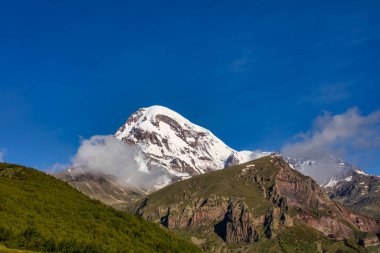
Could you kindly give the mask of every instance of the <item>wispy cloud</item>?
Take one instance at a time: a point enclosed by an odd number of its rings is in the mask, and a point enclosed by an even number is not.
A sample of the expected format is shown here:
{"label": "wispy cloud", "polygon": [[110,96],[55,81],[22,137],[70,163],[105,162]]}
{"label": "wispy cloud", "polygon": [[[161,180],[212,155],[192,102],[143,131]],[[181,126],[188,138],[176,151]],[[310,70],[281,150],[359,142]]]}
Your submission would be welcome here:
{"label": "wispy cloud", "polygon": [[356,107],[354,107],[341,114],[333,115],[327,112],[320,116],[314,121],[313,127],[309,132],[297,134],[301,140],[284,146],[284,150],[288,153],[303,154],[319,154],[330,153],[350,147],[350,149],[359,149],[376,147],[380,147],[380,110],[367,115],[362,115]]}
{"label": "wispy cloud", "polygon": [[350,95],[349,89],[352,84],[353,83],[336,83],[334,84],[322,85],[317,88],[317,89],[301,99],[300,103],[310,102],[316,104],[331,104],[345,100],[350,98],[351,94]]}
{"label": "wispy cloud", "polygon": [[255,61],[255,58],[253,58],[251,53],[249,52],[245,54],[234,60],[230,65],[231,70],[235,73],[240,73],[245,72],[251,69],[252,66]]}
{"label": "wispy cloud", "polygon": [[[296,141],[284,144],[281,152],[290,157],[306,157],[312,159],[325,160],[329,160],[332,155],[338,157],[347,157],[348,161],[352,154],[369,153],[378,152],[380,148],[380,110],[374,112],[367,115],[361,114],[355,106],[340,114],[333,115],[327,112],[315,119],[312,129],[305,133],[297,134]],[[318,168],[323,170],[310,171],[309,175],[314,176],[321,179],[333,175],[334,171],[330,171],[329,168]]]}

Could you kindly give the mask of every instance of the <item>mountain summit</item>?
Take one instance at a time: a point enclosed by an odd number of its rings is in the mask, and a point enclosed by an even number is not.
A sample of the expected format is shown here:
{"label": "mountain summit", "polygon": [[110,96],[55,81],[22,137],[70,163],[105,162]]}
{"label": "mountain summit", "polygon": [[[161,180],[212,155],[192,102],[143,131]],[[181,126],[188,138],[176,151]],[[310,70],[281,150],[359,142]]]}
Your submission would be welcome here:
{"label": "mountain summit", "polygon": [[174,181],[191,177],[191,176],[201,174],[251,160],[269,154],[269,152],[257,152],[243,151],[239,152],[229,147],[212,133],[208,130],[191,122],[179,114],[163,106],[152,106],[145,108],[141,108],[130,116],[126,122],[115,134],[116,138],[128,144],[135,144],[139,146],[144,155],[144,159],[148,167],[157,166],[161,166],[165,168]]}

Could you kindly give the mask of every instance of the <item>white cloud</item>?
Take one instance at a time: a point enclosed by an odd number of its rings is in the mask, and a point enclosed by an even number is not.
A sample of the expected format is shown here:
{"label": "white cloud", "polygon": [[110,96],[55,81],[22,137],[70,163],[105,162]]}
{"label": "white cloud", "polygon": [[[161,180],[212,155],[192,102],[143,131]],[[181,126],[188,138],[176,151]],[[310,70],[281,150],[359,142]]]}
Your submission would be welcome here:
{"label": "white cloud", "polygon": [[361,115],[357,108],[350,108],[344,114],[331,115],[330,113],[326,113],[316,119],[311,130],[306,133],[302,133],[298,135],[301,139],[300,141],[288,144],[284,146],[283,150],[285,153],[306,154],[312,153],[317,155],[339,151],[344,151],[348,149],[360,149],[380,146],[380,111],[377,111],[366,116]]}
{"label": "white cloud", "polygon": [[320,163],[316,164],[317,168],[310,165],[310,171],[303,172],[322,182],[322,178],[326,178],[330,176],[334,176],[335,170],[338,169],[336,163],[331,158],[331,156],[340,157],[344,158],[349,161],[355,160],[360,161],[359,155],[379,151],[380,147],[380,110],[366,115],[362,115],[355,106],[341,114],[333,115],[326,113],[316,119],[311,130],[305,133],[301,133],[297,135],[297,141],[285,144],[282,149],[282,153],[290,157],[304,157],[321,161]]}
{"label": "white cloud", "polygon": [[167,174],[163,168],[159,167],[148,168],[143,160],[143,157],[137,145],[128,145],[118,140],[111,135],[97,135],[86,140],[82,140],[81,145],[72,161],[74,166],[78,166],[82,170],[93,173],[99,173],[112,175],[117,177],[121,183],[136,187],[147,188],[151,187],[152,185],[158,187],[168,184],[170,180]]}

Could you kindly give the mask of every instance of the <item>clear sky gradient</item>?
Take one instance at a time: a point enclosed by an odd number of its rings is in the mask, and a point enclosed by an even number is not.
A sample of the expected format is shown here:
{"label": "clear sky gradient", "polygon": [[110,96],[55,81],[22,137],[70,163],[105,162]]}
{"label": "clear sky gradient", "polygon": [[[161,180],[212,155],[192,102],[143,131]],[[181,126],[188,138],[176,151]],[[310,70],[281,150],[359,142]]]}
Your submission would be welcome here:
{"label": "clear sky gradient", "polygon": [[[230,146],[238,150],[248,149],[278,150],[298,133],[310,130],[314,119],[325,111],[338,115],[355,106],[364,116],[380,110],[380,63],[380,4],[378,0],[359,1],[355,0],[319,1],[205,1],[59,1],[2,1],[0,10],[0,151],[5,161],[46,169],[57,163],[67,164],[78,148],[81,137],[88,138],[96,134],[113,134],[137,108],[158,104],[169,107],[196,123],[209,129]],[[380,174],[380,153],[373,153],[370,159],[357,164],[372,173]]]}

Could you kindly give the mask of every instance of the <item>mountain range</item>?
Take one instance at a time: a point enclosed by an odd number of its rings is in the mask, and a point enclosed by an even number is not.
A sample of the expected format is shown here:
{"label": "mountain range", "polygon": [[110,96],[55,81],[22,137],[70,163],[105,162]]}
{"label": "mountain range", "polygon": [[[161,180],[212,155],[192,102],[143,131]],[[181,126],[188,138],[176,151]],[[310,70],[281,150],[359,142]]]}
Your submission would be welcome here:
{"label": "mountain range", "polygon": [[[163,175],[168,179],[157,184],[154,180],[150,180],[142,187],[136,186],[127,173],[118,174],[110,167],[94,171],[79,163],[55,175],[87,195],[119,209],[142,217],[150,222],[157,223],[209,252],[306,252],[310,248],[315,252],[377,252],[379,249],[380,177],[369,175],[347,162],[332,155],[319,160],[312,156],[289,157],[277,152],[265,151],[237,151],[228,146],[208,130],[191,122],[172,110],[161,106],[153,106],[140,109],[131,115],[112,137],[115,141],[133,149],[133,163],[137,164],[134,172],[154,177]],[[318,172],[318,168],[330,169],[328,176]]]}
{"label": "mountain range", "polygon": [[[227,145],[210,131],[191,122],[176,112],[162,106],[153,106],[142,108],[133,113],[121,127],[114,133],[114,138],[139,150],[142,157],[138,159],[149,171],[162,171],[169,180],[158,185],[151,184],[140,189],[129,184],[124,179],[114,175],[105,168],[101,173],[91,173],[91,170],[81,170],[81,165],[77,164],[73,167],[56,175],[57,177],[66,181],[84,193],[111,205],[121,206],[140,196],[177,181],[189,178],[193,176],[225,168],[253,160],[274,153],[270,151],[237,151]],[[339,158],[332,155],[323,159],[316,159],[312,157],[284,157],[293,168],[306,175],[310,175],[323,187],[335,189],[334,185],[361,170]],[[331,173],[325,176],[321,173],[315,173],[318,169],[328,167]]]}

